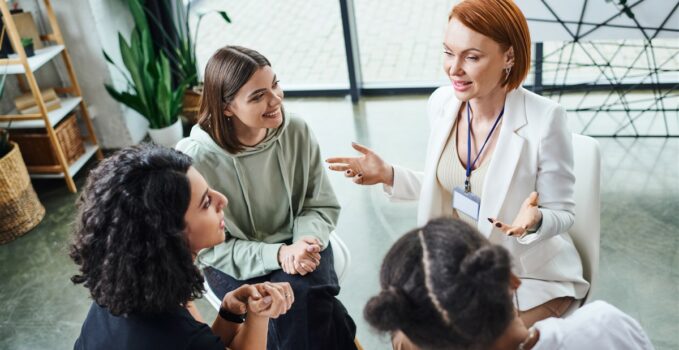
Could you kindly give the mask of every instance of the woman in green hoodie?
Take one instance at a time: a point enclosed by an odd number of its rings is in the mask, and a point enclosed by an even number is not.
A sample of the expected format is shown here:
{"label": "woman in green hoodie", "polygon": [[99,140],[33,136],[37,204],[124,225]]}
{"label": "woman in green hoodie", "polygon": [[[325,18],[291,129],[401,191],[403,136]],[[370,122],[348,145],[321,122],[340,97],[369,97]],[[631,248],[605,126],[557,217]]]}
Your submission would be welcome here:
{"label": "woman in green hoodie", "polygon": [[215,294],[220,297],[243,284],[259,281],[289,282],[294,290],[295,302],[287,314],[270,323],[268,349],[354,349],[355,325],[342,304],[335,298],[340,289],[334,268],[329,236],[334,229],[339,215],[340,207],[324,170],[318,144],[304,120],[286,117],[282,104],[283,94],[269,61],[256,51],[236,46],[227,46],[217,51],[208,61],[205,72],[204,90],[200,108],[200,121],[192,129],[189,137],[179,142],[177,148],[193,158],[195,166],[211,186],[230,198],[230,205],[224,209],[227,233],[231,236],[224,243],[202,251],[197,260],[203,266],[206,278]]}

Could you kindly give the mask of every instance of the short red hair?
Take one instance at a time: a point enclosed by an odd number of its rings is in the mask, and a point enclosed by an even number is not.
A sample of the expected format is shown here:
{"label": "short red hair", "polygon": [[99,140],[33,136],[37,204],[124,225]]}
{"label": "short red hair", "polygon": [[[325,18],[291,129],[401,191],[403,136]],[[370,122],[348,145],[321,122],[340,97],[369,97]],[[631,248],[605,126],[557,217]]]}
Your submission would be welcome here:
{"label": "short red hair", "polygon": [[449,15],[449,21],[454,18],[458,20],[465,26],[477,32],[490,38],[502,46],[503,51],[513,47],[514,51],[514,64],[508,78],[501,85],[506,86],[508,91],[518,88],[526,77],[530,69],[531,53],[531,39],[526,18],[513,0],[465,0],[453,7]]}

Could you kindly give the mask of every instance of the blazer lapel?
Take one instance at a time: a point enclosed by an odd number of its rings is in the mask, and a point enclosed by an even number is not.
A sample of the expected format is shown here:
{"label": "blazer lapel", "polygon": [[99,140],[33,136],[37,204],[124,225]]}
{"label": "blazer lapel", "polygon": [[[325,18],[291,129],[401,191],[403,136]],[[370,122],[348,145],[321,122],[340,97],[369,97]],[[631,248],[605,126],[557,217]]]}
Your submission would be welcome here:
{"label": "blazer lapel", "polygon": [[[525,108],[524,94],[521,87],[511,92],[507,96],[505,104],[505,114],[500,134],[484,183],[484,188],[481,203],[478,228],[486,237],[490,237],[493,227],[485,218],[489,217],[497,217],[501,209],[512,181],[516,167],[521,155],[525,139],[516,132],[527,123]],[[507,221],[514,218],[501,218]]]}
{"label": "blazer lapel", "polygon": [[432,129],[428,147],[428,152],[426,159],[419,206],[418,211],[418,225],[424,225],[429,220],[435,217],[442,215],[441,208],[441,195],[437,187],[436,174],[436,169],[439,160],[449,136],[461,102],[453,96],[444,104],[442,114],[432,121],[430,126]]}

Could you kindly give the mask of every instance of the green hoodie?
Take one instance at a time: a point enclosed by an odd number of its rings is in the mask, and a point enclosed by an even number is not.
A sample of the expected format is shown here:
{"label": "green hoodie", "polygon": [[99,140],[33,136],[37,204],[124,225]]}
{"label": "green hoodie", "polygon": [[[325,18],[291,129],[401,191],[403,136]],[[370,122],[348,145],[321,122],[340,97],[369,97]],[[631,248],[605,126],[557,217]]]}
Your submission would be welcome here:
{"label": "green hoodie", "polygon": [[312,236],[318,239],[323,247],[327,247],[330,233],[334,230],[340,211],[340,207],[323,167],[319,146],[307,124],[299,118],[285,118],[283,123],[278,129],[270,129],[264,141],[237,154],[232,154],[216,144],[208,134],[196,125],[192,129],[189,137],[180,141],[175,148],[194,158],[193,166],[201,173],[212,188],[224,194],[230,201],[224,210],[227,235],[227,241],[212,248],[202,250],[197,257],[199,264],[216,268],[239,280],[243,280],[265,275],[280,268],[277,257],[282,242],[291,240],[296,243],[303,236]]}

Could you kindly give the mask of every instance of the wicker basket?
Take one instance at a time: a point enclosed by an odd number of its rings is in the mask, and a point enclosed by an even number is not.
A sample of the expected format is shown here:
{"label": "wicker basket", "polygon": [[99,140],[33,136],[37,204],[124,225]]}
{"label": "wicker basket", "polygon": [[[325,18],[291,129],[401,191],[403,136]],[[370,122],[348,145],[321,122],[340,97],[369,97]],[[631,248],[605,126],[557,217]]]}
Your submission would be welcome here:
{"label": "wicker basket", "polygon": [[0,244],[4,244],[9,242],[24,234],[36,226],[43,218],[45,213],[45,209],[40,202],[31,184],[27,169],[22,159],[21,153],[17,144],[12,141],[12,150],[2,158],[0,158]]}
{"label": "wicker basket", "polygon": [[[26,166],[52,166],[59,165],[57,154],[50,141],[46,129],[37,129],[13,130],[10,136],[11,140],[17,143],[21,149]],[[55,132],[69,165],[74,162],[85,153],[84,145],[77,122],[76,115],[72,113],[61,121],[55,128]]]}

